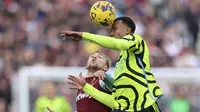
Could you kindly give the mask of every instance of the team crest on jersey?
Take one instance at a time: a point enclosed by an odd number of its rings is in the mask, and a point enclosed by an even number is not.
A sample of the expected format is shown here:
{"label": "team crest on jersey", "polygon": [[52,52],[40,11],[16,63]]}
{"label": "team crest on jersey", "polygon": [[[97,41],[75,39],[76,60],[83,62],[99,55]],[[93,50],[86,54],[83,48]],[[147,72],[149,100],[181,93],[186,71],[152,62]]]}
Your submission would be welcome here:
{"label": "team crest on jersey", "polygon": [[78,95],[76,99],[76,102],[79,100],[86,98],[93,98],[91,96],[86,93],[82,93],[78,94]]}

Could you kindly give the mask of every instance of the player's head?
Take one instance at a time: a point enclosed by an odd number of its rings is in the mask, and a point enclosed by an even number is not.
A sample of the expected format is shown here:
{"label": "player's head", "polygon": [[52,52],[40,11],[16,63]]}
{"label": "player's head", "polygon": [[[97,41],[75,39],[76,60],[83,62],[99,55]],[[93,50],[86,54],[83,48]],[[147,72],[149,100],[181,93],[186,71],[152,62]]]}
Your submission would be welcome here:
{"label": "player's head", "polygon": [[110,36],[118,38],[122,38],[124,36],[135,32],[135,24],[131,18],[127,17],[118,17],[120,18],[116,18],[113,23],[112,26],[110,34]]}
{"label": "player's head", "polygon": [[91,55],[90,56],[87,63],[86,69],[91,70],[89,69],[98,70],[102,70],[107,71],[111,65],[111,60],[106,54],[98,52],[95,53]]}
{"label": "player's head", "polygon": [[56,96],[56,86],[54,82],[51,81],[47,81],[43,83],[40,89],[41,94],[50,98],[52,98]]}

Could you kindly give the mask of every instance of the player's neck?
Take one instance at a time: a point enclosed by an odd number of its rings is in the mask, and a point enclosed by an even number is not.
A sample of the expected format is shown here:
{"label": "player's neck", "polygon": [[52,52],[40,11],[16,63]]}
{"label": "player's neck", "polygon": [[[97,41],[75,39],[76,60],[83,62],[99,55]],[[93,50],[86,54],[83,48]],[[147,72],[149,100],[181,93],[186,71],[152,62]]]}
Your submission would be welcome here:
{"label": "player's neck", "polygon": [[92,68],[91,68],[89,69],[88,69],[86,78],[87,77],[93,77],[95,72],[99,70],[98,69]]}

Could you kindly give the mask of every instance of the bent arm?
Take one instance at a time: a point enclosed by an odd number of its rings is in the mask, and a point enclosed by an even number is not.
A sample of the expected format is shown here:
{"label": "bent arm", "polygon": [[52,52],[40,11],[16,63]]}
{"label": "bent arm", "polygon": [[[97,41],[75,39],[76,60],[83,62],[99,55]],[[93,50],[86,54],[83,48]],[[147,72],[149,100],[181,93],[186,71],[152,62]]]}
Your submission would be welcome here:
{"label": "bent arm", "polygon": [[97,35],[89,33],[83,32],[82,35],[83,40],[89,41],[105,47],[108,48],[116,50],[129,50],[127,49],[133,48],[137,49],[138,46],[137,45],[138,41],[125,38],[119,39],[106,36]]}
{"label": "bent arm", "polygon": [[113,109],[118,108],[118,104],[112,96],[112,95],[104,93],[105,92],[102,92],[95,88],[91,85],[87,83],[86,83],[85,87],[84,85],[83,91],[90,95],[91,96],[95,99],[107,106]]}

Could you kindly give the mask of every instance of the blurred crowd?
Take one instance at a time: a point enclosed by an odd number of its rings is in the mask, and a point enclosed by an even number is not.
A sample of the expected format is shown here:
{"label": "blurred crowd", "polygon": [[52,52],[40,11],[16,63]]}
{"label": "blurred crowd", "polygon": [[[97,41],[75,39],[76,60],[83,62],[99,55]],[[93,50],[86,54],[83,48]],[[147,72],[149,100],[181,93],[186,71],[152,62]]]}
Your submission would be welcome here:
{"label": "blurred crowd", "polygon": [[[113,62],[113,67],[118,57],[118,52],[113,50],[109,50],[87,42],[75,42],[68,40],[64,40],[58,36],[60,31],[67,30],[85,31],[108,36],[110,29],[94,25],[89,18],[89,9],[96,0],[6,0],[2,1],[0,0],[0,84],[0,104],[3,105],[10,104],[11,100],[11,92],[10,82],[12,78],[22,66],[85,66],[88,56],[95,51],[100,50],[104,52],[110,56]],[[142,36],[148,44],[150,51],[151,66],[156,67],[200,67],[200,41],[199,37],[200,11],[200,0],[110,0],[117,10],[117,17],[122,16],[128,16],[132,18],[136,24],[136,33]]]}

